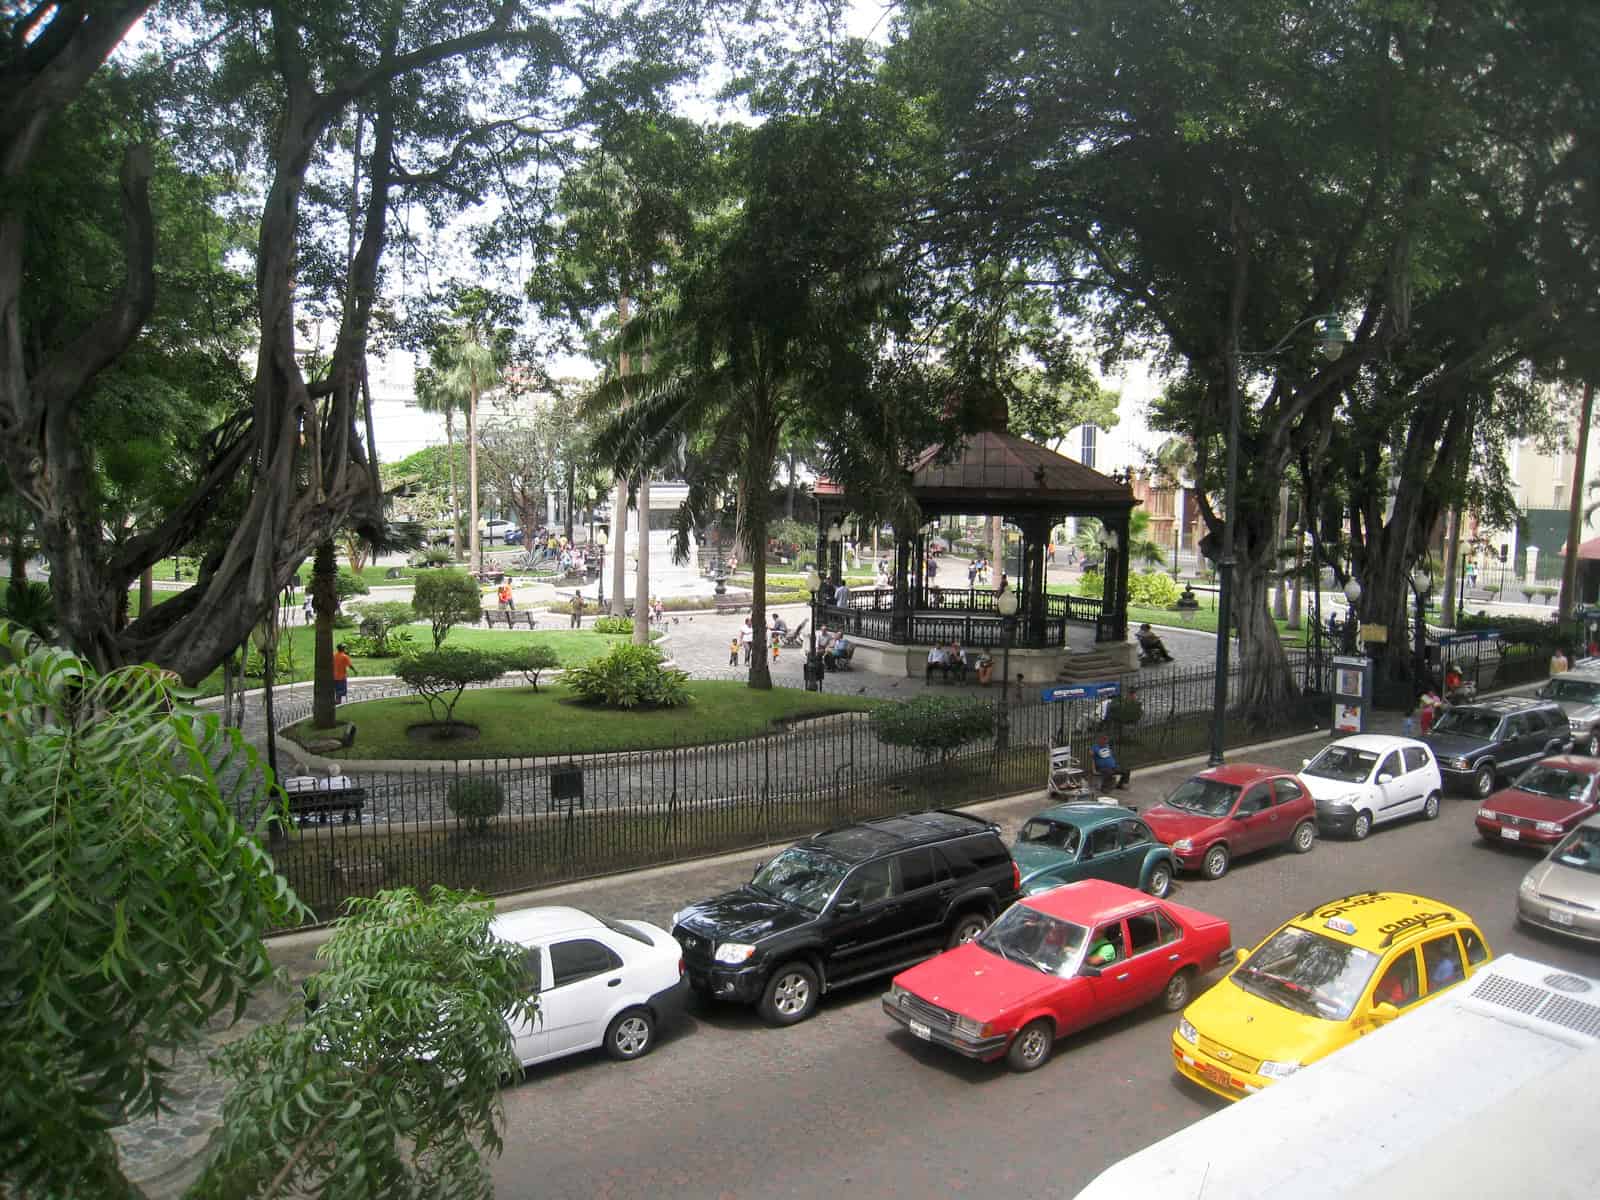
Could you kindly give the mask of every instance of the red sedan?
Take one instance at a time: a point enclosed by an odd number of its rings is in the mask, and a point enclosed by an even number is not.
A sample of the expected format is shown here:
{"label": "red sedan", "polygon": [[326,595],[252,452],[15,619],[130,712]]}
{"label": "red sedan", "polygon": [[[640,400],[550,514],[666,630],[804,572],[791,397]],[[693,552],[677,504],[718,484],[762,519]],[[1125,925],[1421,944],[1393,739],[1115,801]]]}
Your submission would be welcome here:
{"label": "red sedan", "polygon": [[1207,879],[1221,879],[1235,856],[1287,844],[1300,854],[1312,849],[1317,835],[1315,800],[1295,774],[1279,768],[1239,763],[1209,768],[1185,781],[1161,803],[1140,814],[1159,839],[1171,846],[1180,868],[1197,871]]}
{"label": "red sedan", "polygon": [[1540,760],[1521,774],[1510,786],[1485,798],[1475,817],[1479,835],[1487,842],[1529,843],[1541,848],[1551,847],[1580,823],[1600,809],[1600,783],[1600,760],[1576,755],[1557,755]]}
{"label": "red sedan", "polygon": [[1013,1069],[1030,1071],[1047,1061],[1056,1039],[1159,999],[1166,1012],[1180,1011],[1194,994],[1196,977],[1233,958],[1229,924],[1220,918],[1104,880],[1083,880],[1017,902],[974,939],[896,976],[882,1001],[884,1009],[915,1036],[985,1062],[1005,1056]]}

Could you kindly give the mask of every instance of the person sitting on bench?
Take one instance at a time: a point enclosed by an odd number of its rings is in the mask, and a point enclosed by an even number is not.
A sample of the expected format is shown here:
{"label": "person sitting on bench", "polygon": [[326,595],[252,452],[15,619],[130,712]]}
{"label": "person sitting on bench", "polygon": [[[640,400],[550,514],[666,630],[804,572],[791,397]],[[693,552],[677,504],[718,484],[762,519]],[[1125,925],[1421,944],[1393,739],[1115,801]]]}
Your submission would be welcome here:
{"label": "person sitting on bench", "polygon": [[941,646],[935,645],[928,651],[925,675],[925,681],[930,681],[935,670],[939,670],[947,679],[949,667],[945,649]]}
{"label": "person sitting on bench", "polygon": [[959,640],[954,640],[946,652],[946,672],[947,676],[953,673],[958,681],[965,683],[966,663],[965,655]]}

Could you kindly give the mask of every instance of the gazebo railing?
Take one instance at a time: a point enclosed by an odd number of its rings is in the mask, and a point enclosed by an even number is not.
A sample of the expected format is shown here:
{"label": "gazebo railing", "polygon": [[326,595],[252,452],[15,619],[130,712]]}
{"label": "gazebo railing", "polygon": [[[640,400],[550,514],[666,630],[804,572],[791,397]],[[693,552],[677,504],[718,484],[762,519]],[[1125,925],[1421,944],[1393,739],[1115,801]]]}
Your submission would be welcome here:
{"label": "gazebo railing", "polygon": [[[894,589],[852,590],[848,606],[821,605],[819,623],[844,629],[852,635],[893,644],[918,645],[946,645],[956,640],[966,647],[1002,647],[1006,641],[1004,625],[996,607],[994,591],[986,588],[933,588],[929,589],[928,604],[910,611],[896,608]],[[1012,644],[1020,648],[1066,646],[1068,622],[1099,626],[1105,610],[1101,598],[1059,594],[1046,594],[1043,628],[1030,624],[1025,614],[1018,615]]]}

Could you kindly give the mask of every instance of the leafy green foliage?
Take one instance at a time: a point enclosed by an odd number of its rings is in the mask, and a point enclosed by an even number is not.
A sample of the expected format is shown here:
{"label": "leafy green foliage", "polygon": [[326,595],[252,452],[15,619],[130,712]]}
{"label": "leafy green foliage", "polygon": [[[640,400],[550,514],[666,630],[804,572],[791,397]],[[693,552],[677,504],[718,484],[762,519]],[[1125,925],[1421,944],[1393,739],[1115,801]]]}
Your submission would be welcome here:
{"label": "leafy green foliage", "polygon": [[532,686],[534,691],[538,691],[539,675],[544,671],[561,666],[561,659],[554,647],[544,643],[530,643],[498,654],[504,670],[520,672]]}
{"label": "leafy green foliage", "polygon": [[120,1196],[128,1193],[106,1125],[107,1113],[147,1114],[163,1104],[162,1058],[194,1042],[209,1020],[240,1011],[272,970],[261,937],[268,928],[297,924],[306,915],[258,841],[234,816],[240,810],[258,820],[268,812],[270,775],[238,733],[187,706],[167,675],[142,666],[100,675],[85,661],[0,622],[0,849],[0,1122],[6,1178],[30,1195]]}
{"label": "leafy green foliage", "polygon": [[450,810],[474,832],[483,833],[492,819],[504,810],[506,797],[504,787],[492,777],[485,776],[463,775],[454,780],[447,791],[445,799]]}
{"label": "leafy green foliage", "polygon": [[482,591],[476,580],[465,572],[457,570],[444,570],[421,574],[414,581],[412,608],[418,618],[429,621],[436,652],[440,647],[451,629],[457,624],[478,622],[482,613]]}
{"label": "leafy green foliage", "polygon": [[426,902],[409,888],[386,891],[371,899],[355,898],[318,955],[327,966],[308,983],[305,1009],[224,1049],[218,1063],[232,1081],[215,1153],[191,1195],[196,1200],[262,1195],[486,1197],[492,1193],[484,1152],[498,1153],[503,1115],[498,1080],[516,1070],[507,1022],[535,1021],[538,1007],[529,987],[522,948],[492,935],[493,903],[479,897],[435,887]]}
{"label": "leafy green foliage", "polygon": [[1143,715],[1142,703],[1135,697],[1120,695],[1108,702],[1105,719],[1116,724],[1137,724]]}
{"label": "leafy green foliage", "polygon": [[46,640],[53,640],[56,630],[55,609],[49,584],[29,579],[9,583],[0,597],[0,620],[8,620]]}
{"label": "leafy green foliage", "polygon": [[968,743],[991,736],[994,726],[993,707],[985,702],[957,697],[925,696],[911,700],[885,705],[873,711],[870,718],[871,728],[879,740],[889,745],[907,747],[926,753],[938,753],[942,760]]}
{"label": "leafy green foliage", "polygon": [[1176,602],[1181,590],[1177,583],[1169,574],[1158,571],[1130,573],[1128,582],[1129,604],[1142,607],[1169,607]]}
{"label": "leafy green foliage", "polygon": [[1104,585],[1104,578],[1100,570],[1084,570],[1081,575],[1074,589],[1077,595],[1098,597],[1103,595]]}
{"label": "leafy green foliage", "polygon": [[340,568],[337,573],[335,584],[335,592],[337,599],[341,602],[360,596],[369,594],[371,588],[361,576],[345,568]]}
{"label": "leafy green foliage", "polygon": [[362,637],[373,642],[373,649],[368,653],[373,657],[388,657],[402,651],[390,649],[390,640],[392,631],[413,621],[416,615],[412,605],[402,601],[390,601],[364,605],[357,610],[358,624]]}
{"label": "leafy green foliage", "polygon": [[631,635],[633,631],[633,622],[631,618],[614,616],[603,616],[595,620],[593,627],[596,633],[619,635]]}
{"label": "leafy green foliage", "polygon": [[1554,619],[1512,616],[1490,616],[1481,614],[1463,615],[1457,622],[1458,631],[1494,630],[1499,632],[1503,641],[1509,645],[1524,645],[1540,648],[1552,648],[1564,640],[1560,627]]}
{"label": "leafy green foliage", "polygon": [[653,646],[618,645],[606,654],[585,665],[569,670],[564,677],[565,685],[585,701],[611,708],[659,708],[680,706],[690,702],[686,673],[663,665],[663,654]]}
{"label": "leafy green foliage", "polygon": [[395,665],[395,674],[427,703],[431,720],[448,724],[453,718],[453,711],[466,687],[471,684],[491,682],[502,674],[503,664],[499,655],[471,649],[450,647],[420,653],[403,658]]}

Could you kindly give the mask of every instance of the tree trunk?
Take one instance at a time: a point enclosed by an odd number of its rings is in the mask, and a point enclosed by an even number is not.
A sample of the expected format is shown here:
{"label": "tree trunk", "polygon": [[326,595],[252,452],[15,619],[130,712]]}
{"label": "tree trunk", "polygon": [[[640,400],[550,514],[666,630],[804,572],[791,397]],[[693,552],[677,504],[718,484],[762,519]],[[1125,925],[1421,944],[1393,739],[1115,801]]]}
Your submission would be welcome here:
{"label": "tree trunk", "polygon": [[462,556],[461,535],[461,506],[454,451],[453,408],[447,406],[444,413],[447,441],[447,457],[451,503],[450,541],[452,556],[455,561],[460,561]]}
{"label": "tree trunk", "polygon": [[751,610],[754,639],[747,685],[754,690],[772,690],[769,658],[764,642],[766,622],[765,593],[766,567],[765,552],[768,536],[770,493],[764,489],[758,494],[752,492],[747,527],[747,546],[752,572]]}
{"label": "tree trunk", "polygon": [[[1234,707],[1252,721],[1263,720],[1287,712],[1297,698],[1283,645],[1268,607],[1274,554],[1247,558],[1242,545],[1236,545],[1233,587],[1232,615],[1237,627],[1237,653],[1229,660],[1238,662],[1241,672],[1237,686],[1230,688]],[[1227,636],[1226,631],[1218,630],[1218,636]]]}
{"label": "tree trunk", "polygon": [[17,520],[9,529],[9,570],[11,587],[20,589],[21,585],[27,581],[27,569],[28,549],[25,534],[25,524],[18,504]]}
{"label": "tree trunk", "polygon": [[312,727],[319,729],[332,728],[336,723],[336,709],[332,668],[334,648],[334,620],[337,604],[336,580],[337,574],[336,547],[331,539],[317,545],[309,584],[315,620]]}
{"label": "tree trunk", "polygon": [[575,496],[576,490],[576,463],[569,462],[567,468],[565,507],[563,530],[565,535],[570,543],[574,538],[574,527],[576,504]]}
{"label": "tree trunk", "polygon": [[1273,590],[1273,616],[1279,620],[1286,620],[1288,615],[1287,602],[1287,580],[1282,559],[1282,546],[1287,537],[1287,485],[1280,487],[1279,504],[1275,543],[1273,550],[1273,563],[1275,579]]}
{"label": "tree trunk", "polygon": [[624,591],[626,584],[626,533],[628,506],[628,490],[626,480],[619,476],[616,480],[612,506],[612,529],[609,544],[612,560],[611,564],[612,590],[608,608],[609,615],[621,617],[625,615]]}
{"label": "tree trunk", "polygon": [[1455,628],[1459,620],[1457,609],[1457,579],[1462,568],[1459,545],[1462,515],[1461,507],[1458,503],[1450,509],[1447,530],[1447,538],[1444,557],[1444,576],[1440,598],[1440,624],[1447,628]]}
{"label": "tree trunk", "polygon": [[649,526],[650,483],[647,472],[641,476],[637,492],[637,508],[639,517],[640,531],[638,542],[634,615],[632,640],[635,645],[647,645],[650,640],[648,616],[648,603],[650,595]]}
{"label": "tree trunk", "polygon": [[1300,630],[1302,623],[1304,575],[1305,571],[1304,550],[1304,530],[1298,527],[1295,531],[1295,555],[1294,570],[1287,622],[1287,629]]}
{"label": "tree trunk", "polygon": [[792,450],[787,453],[787,477],[785,511],[785,519],[794,521],[796,492],[796,455]]}
{"label": "tree trunk", "polygon": [[1578,548],[1582,539],[1583,507],[1585,496],[1585,474],[1587,446],[1593,411],[1593,384],[1585,382],[1583,393],[1579,433],[1576,447],[1572,480],[1567,542],[1557,621],[1563,627],[1570,621],[1576,601],[1577,583]]}
{"label": "tree trunk", "polygon": [[469,493],[469,556],[472,570],[479,573],[483,571],[481,534],[479,528],[480,510],[477,420],[479,395],[475,382],[469,391],[467,419]]}
{"label": "tree trunk", "polygon": [[141,614],[148,611],[154,607],[154,572],[153,567],[147,567],[140,573],[140,588],[139,593]]}

